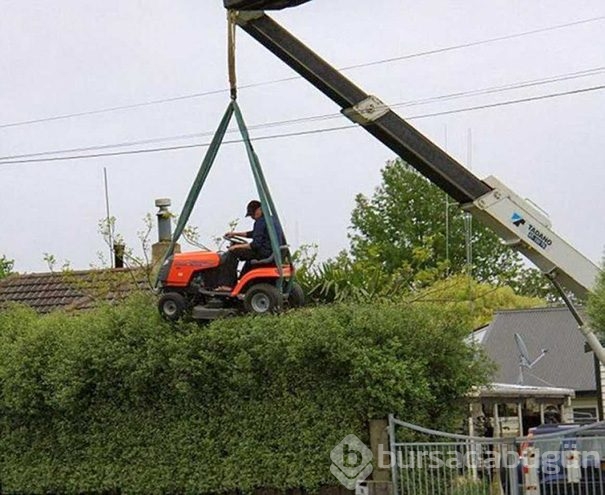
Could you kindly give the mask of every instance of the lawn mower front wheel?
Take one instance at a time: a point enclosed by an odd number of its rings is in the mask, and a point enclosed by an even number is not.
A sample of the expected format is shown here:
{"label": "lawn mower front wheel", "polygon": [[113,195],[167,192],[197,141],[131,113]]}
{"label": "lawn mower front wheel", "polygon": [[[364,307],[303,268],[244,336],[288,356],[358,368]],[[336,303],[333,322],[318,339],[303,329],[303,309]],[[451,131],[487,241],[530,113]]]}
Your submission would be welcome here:
{"label": "lawn mower front wheel", "polygon": [[170,292],[163,295],[158,302],[158,309],[162,317],[168,321],[176,321],[183,317],[186,307],[186,302],[184,297],[180,294],[176,292]]}

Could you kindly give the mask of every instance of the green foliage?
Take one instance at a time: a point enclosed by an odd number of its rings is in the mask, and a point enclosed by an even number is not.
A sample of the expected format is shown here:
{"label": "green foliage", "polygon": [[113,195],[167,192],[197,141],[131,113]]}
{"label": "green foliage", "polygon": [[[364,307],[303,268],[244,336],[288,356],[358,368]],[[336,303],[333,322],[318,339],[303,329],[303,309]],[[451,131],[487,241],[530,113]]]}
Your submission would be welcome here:
{"label": "green foliage", "polygon": [[272,317],[226,319],[201,328],[193,324],[170,325],[160,320],[148,296],[138,295],[126,304],[102,308],[74,316],[57,313],[41,317],[26,309],[16,307],[0,313],[0,477],[3,491],[26,493],[75,493],[119,490],[124,493],[215,493],[237,489],[248,493],[258,487],[282,489],[302,487],[311,490],[334,481],[329,471],[329,451],[346,435],[353,432],[367,441],[366,421],[393,413],[407,420],[439,428],[450,428],[459,423],[463,395],[471,386],[485,382],[488,369],[483,359],[461,341],[469,329],[466,317],[435,305],[341,305],[302,310]]}
{"label": "green foliage", "polygon": [[[442,282],[450,277],[468,273],[466,245],[466,226],[472,222],[472,277],[479,283],[486,284],[490,292],[496,286],[507,287],[511,298],[515,293],[532,298],[538,298],[552,302],[559,298],[551,283],[536,269],[524,267],[518,254],[503,244],[495,234],[473,220],[448,199],[444,193],[399,158],[388,163],[382,172],[382,183],[370,199],[358,194],[352,216],[351,250],[326,261],[318,262],[315,246],[304,246],[297,254],[297,277],[309,299],[318,302],[365,302],[413,297],[435,284],[440,291]],[[513,307],[527,306],[527,302],[515,301]],[[535,305],[535,300],[528,305]]]}
{"label": "green foliage", "polygon": [[[373,261],[388,273],[394,273],[402,267],[415,273],[434,270],[460,274],[466,270],[465,213],[450,202],[446,206],[446,195],[438,188],[400,159],[388,162],[382,173],[382,182],[370,199],[358,194],[352,217],[351,251],[355,259]],[[520,257],[513,251],[502,244],[497,236],[488,229],[473,221],[472,226],[472,274],[478,281],[491,283],[517,277],[522,267]]]}
{"label": "green foliage", "polygon": [[[601,270],[595,290],[589,295],[588,302],[588,313],[591,325],[594,330],[600,332],[602,336],[605,335],[605,270]],[[603,268],[605,268],[605,261],[603,264]]]}
{"label": "green foliage", "polygon": [[394,291],[391,281],[393,277],[374,265],[354,261],[344,250],[336,258],[321,262],[317,262],[316,253],[311,247],[305,246],[298,251],[295,256],[297,271],[297,280],[302,287],[308,300],[324,303],[339,302],[347,302],[366,303],[385,296]]}
{"label": "green foliage", "polygon": [[425,256],[420,248],[412,253],[413,259],[405,262],[393,273],[386,272],[381,265],[374,260],[353,258],[349,252],[342,251],[334,258],[321,262],[317,260],[315,246],[303,246],[295,255],[297,271],[297,279],[303,288],[308,299],[320,303],[345,302],[366,303],[378,300],[400,300],[412,291],[422,289],[444,278],[446,273],[444,264],[416,271],[412,266],[417,259]]}
{"label": "green foliage", "polygon": [[4,278],[11,274],[14,267],[14,260],[11,260],[6,257],[6,255],[2,255],[2,257],[0,257],[0,279]]}
{"label": "green foliage", "polygon": [[492,321],[494,311],[505,309],[520,309],[545,306],[545,302],[543,298],[517,295],[512,288],[507,286],[494,286],[484,283],[480,283],[464,275],[457,275],[437,282],[428,287],[408,297],[408,301],[417,304],[439,304],[456,313],[465,315],[472,320],[472,328],[476,329]]}
{"label": "green foliage", "polygon": [[505,282],[509,286],[518,294],[522,294],[523,296],[539,298],[553,304],[561,303],[561,299],[560,295],[550,280],[537,268],[526,268],[519,271],[516,275]]}
{"label": "green foliage", "polygon": [[481,282],[462,274],[443,278],[439,269],[432,270],[426,269],[416,274],[408,265],[391,274],[386,273],[374,264],[353,259],[345,252],[340,253],[337,257],[318,264],[313,247],[304,247],[298,254],[297,279],[310,300],[317,302],[344,302],[365,303],[387,301],[414,304],[441,304],[457,313],[466,315],[471,323],[469,327],[474,329],[489,322],[492,318],[494,311],[502,309],[517,309],[544,306],[547,302],[543,297],[519,295],[511,286],[499,286]]}

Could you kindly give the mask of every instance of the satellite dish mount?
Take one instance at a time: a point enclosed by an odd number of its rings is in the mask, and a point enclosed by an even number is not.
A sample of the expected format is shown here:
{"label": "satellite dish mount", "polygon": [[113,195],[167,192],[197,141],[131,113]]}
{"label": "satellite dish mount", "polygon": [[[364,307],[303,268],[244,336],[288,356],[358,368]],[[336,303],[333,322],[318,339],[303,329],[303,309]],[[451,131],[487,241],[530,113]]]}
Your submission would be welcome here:
{"label": "satellite dish mount", "polygon": [[518,349],[519,355],[519,375],[517,383],[522,385],[524,382],[524,369],[530,370],[545,356],[549,349],[541,349],[541,352],[539,356],[533,360],[530,358],[528,350],[520,334],[516,333],[515,332],[514,337]]}

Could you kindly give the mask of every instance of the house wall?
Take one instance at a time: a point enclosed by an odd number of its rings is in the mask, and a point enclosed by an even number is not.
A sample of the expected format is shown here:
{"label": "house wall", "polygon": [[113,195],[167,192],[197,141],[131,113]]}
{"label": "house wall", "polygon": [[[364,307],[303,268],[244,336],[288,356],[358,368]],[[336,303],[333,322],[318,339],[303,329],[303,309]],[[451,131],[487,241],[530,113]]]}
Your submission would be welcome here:
{"label": "house wall", "polygon": [[[573,404],[570,398],[546,396],[540,397],[519,396],[515,397],[508,394],[499,397],[493,395],[476,397],[470,400],[468,422],[470,435],[485,436],[490,436],[485,429],[485,425],[489,424],[493,428],[492,434],[497,437],[518,437],[527,434],[528,429],[548,421],[549,415],[554,410],[558,416],[556,420],[565,423],[573,423]],[[577,400],[576,408],[596,407],[596,397]]]}

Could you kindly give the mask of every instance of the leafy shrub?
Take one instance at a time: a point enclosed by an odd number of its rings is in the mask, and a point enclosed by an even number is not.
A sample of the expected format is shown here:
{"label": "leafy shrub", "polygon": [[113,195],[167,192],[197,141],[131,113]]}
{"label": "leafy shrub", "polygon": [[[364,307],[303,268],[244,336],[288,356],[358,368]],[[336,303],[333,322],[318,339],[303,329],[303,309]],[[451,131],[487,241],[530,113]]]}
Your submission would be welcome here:
{"label": "leafy shrub", "polygon": [[347,434],[354,433],[367,442],[367,420],[392,413],[413,422],[449,429],[458,422],[457,407],[464,392],[486,379],[486,365],[460,338],[468,332],[465,320],[431,305],[422,307],[382,305],[318,307],[273,317],[225,319],[204,327],[189,323],[170,325],[160,320],[149,297],[140,295],[117,307],[104,307],[75,316],[57,313],[42,317],[20,307],[0,313],[0,474],[3,492],[40,493],[75,493],[119,490],[123,493],[213,493],[234,490],[251,491],[259,487],[282,489],[302,487],[311,490],[333,482],[329,469],[329,451]]}
{"label": "leafy shrub", "polygon": [[599,275],[595,289],[590,295],[588,299],[588,313],[591,325],[595,331],[600,332],[601,337],[605,336],[605,258],[602,264],[602,270]]}

